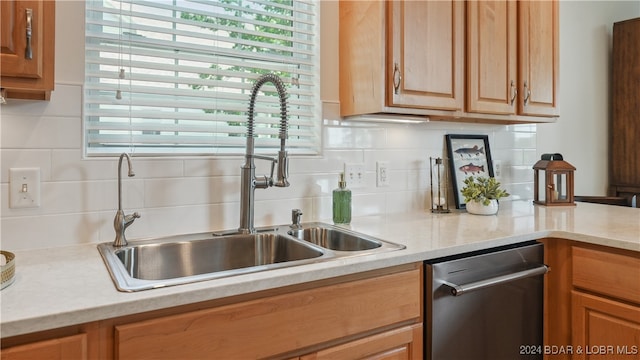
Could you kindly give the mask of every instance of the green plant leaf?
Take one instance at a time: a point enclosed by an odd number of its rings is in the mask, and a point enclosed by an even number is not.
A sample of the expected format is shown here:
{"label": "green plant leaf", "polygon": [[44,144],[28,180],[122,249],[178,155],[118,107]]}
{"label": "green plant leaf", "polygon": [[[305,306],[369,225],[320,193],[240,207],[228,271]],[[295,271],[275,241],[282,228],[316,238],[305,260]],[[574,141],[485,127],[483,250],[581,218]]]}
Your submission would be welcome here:
{"label": "green plant leaf", "polygon": [[480,177],[468,176],[464,181],[464,186],[461,191],[466,203],[474,200],[483,203],[486,207],[492,199],[499,199],[511,195],[503,189],[500,188],[501,184],[494,177]]}

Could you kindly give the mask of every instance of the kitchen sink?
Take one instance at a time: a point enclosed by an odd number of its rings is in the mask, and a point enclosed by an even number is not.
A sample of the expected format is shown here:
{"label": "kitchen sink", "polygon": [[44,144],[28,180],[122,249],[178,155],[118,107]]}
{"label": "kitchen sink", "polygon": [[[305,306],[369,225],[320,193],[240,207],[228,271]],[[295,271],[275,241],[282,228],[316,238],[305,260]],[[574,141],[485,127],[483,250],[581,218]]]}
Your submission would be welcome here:
{"label": "kitchen sink", "polygon": [[319,223],[304,224],[302,229],[294,230],[290,230],[288,233],[293,236],[319,246],[333,250],[342,251],[361,251],[379,248],[384,244],[379,240],[375,239],[362,234],[356,233],[345,229]]}
{"label": "kitchen sink", "polygon": [[301,229],[292,230],[288,225],[275,228],[260,229],[254,234],[240,234],[229,232],[188,234],[142,240],[129,241],[128,246],[114,247],[111,242],[99,244],[98,248],[117,288],[122,291],[137,291],[208,280],[237,275],[338,259],[348,257],[402,249],[405,247],[387,242],[345,229],[322,223],[301,224]]}
{"label": "kitchen sink", "polygon": [[247,235],[242,234],[189,241],[143,244],[124,248],[115,252],[116,257],[121,261],[130,276],[137,279],[152,280],[163,280],[260,266],[315,258],[323,255],[322,250],[274,233]]}

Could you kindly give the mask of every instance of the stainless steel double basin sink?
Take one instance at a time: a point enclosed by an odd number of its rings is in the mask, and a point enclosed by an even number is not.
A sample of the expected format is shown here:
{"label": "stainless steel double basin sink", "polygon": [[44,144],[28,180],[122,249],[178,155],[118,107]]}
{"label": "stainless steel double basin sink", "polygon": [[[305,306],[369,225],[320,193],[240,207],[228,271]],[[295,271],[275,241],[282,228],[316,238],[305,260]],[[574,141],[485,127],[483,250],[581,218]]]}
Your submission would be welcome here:
{"label": "stainless steel double basin sink", "polygon": [[102,243],[97,246],[118,290],[130,292],[157,288],[293,266],[327,261],[354,256],[359,256],[403,249],[404,246],[381,240],[343,228],[323,223],[306,223],[299,229],[292,229],[288,226],[283,226],[260,229],[254,234],[220,233],[201,233],[133,241],[124,247],[113,247],[111,243]]}

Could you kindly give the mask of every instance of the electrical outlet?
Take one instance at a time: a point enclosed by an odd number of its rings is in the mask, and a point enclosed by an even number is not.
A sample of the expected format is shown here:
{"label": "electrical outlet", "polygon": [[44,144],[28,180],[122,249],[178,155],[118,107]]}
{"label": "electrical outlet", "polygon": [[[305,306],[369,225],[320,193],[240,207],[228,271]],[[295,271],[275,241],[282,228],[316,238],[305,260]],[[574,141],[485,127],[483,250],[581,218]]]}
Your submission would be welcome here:
{"label": "electrical outlet", "polygon": [[376,164],[376,183],[377,187],[384,187],[389,186],[389,173],[388,171],[389,165],[388,161],[378,161]]}
{"label": "electrical outlet", "polygon": [[40,168],[9,168],[9,178],[10,182],[9,187],[9,208],[34,208],[40,206]]}
{"label": "electrical outlet", "polygon": [[348,188],[361,188],[365,186],[365,180],[364,163],[345,163],[344,166],[345,179]]}
{"label": "electrical outlet", "polygon": [[500,178],[502,175],[502,165],[501,160],[494,160],[493,163],[494,173],[494,177],[496,178]]}

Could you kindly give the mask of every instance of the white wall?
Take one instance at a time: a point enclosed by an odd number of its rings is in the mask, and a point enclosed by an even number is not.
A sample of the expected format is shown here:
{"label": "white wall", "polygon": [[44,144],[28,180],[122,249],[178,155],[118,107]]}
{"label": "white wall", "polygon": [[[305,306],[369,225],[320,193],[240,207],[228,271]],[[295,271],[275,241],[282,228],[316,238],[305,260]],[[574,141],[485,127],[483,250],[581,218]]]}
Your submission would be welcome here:
{"label": "white wall", "polygon": [[[503,161],[502,181],[515,198],[532,198],[532,164],[537,160],[536,143],[539,152],[560,151],[584,173],[581,153],[574,155],[563,148],[566,137],[554,130],[578,123],[582,108],[573,105],[575,97],[568,89],[581,87],[572,85],[574,79],[562,74],[562,118],[558,124],[509,126],[448,123],[431,123],[420,125],[381,125],[340,123],[338,115],[337,30],[334,24],[337,17],[336,2],[324,1],[322,5],[323,12],[322,53],[322,96],[324,103],[323,154],[319,157],[292,158],[290,166],[291,188],[256,190],[256,226],[289,223],[291,208],[303,208],[305,221],[331,219],[331,190],[337,186],[337,176],[344,162],[365,162],[367,185],[364,189],[354,189],[354,216],[413,211],[428,212],[428,156],[443,156],[443,136],[448,133],[488,134],[494,159]],[[117,207],[116,159],[82,159],[83,14],[83,2],[58,0],[56,18],[56,87],[50,102],[12,101],[0,108],[1,198],[1,248],[11,250],[111,241],[114,237],[112,221]],[[123,180],[123,206],[126,212],[137,211],[143,215],[126,232],[130,239],[143,237],[236,228],[239,217],[239,169],[242,162],[241,157],[221,158],[133,158],[136,177]],[[41,169],[42,205],[35,209],[8,209],[8,169],[14,167],[37,167]],[[571,66],[566,64],[567,42],[582,40],[586,34],[565,27],[583,25],[566,12],[582,3],[561,6],[562,69],[570,74]],[[376,160],[389,160],[391,185],[385,188],[376,188],[374,177]],[[581,102],[595,105],[593,112],[607,112],[607,104],[596,101],[598,95],[583,95]],[[603,6],[588,5],[583,16],[604,23],[611,19],[599,20]],[[605,135],[596,131],[592,139],[595,144],[604,143]],[[620,13],[629,14],[627,3],[614,3]],[[593,64],[586,69],[600,78],[603,71]],[[536,128],[544,127],[550,135],[541,140]],[[582,54],[587,42],[575,52]]]}
{"label": "white wall", "polygon": [[561,1],[560,6],[560,117],[557,123],[538,125],[537,149],[539,153],[562,153],[565,159],[577,168],[575,176],[575,193],[581,195],[606,195],[608,183],[608,124],[611,113],[610,104],[610,88],[612,31],[613,23],[640,16],[640,0],[632,1]]}

